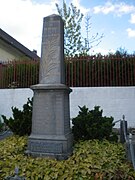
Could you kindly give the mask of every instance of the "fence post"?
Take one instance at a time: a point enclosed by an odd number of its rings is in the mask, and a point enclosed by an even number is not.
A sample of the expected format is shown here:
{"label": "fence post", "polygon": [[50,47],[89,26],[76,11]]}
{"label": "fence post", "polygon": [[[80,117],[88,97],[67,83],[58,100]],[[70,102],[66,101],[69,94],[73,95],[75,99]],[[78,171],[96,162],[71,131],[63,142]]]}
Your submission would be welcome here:
{"label": "fence post", "polygon": [[127,121],[125,121],[125,117],[123,114],[123,119],[124,120],[120,121],[120,141],[121,143],[125,143],[127,139]]}

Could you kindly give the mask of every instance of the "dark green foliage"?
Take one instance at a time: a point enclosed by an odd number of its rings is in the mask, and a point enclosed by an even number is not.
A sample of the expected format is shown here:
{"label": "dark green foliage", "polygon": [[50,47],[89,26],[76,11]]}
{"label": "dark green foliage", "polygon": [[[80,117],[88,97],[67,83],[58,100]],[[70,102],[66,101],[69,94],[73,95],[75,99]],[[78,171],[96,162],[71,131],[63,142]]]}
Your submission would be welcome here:
{"label": "dark green foliage", "polygon": [[0,118],[0,132],[4,131],[3,130],[3,128],[4,124],[1,120]]}
{"label": "dark green foliage", "polygon": [[95,106],[94,109],[89,111],[87,107],[85,106],[81,107],[79,107],[80,109],[78,116],[72,119],[73,126],[72,130],[74,135],[74,139],[77,140],[84,140],[95,139],[104,140],[102,139],[112,140],[117,139],[117,136],[112,132],[113,122],[113,117],[108,117],[104,116],[104,117],[102,116],[103,110],[99,110],[100,107],[99,106]]}
{"label": "dark green foliage", "polygon": [[32,119],[32,107],[33,101],[28,98],[28,99],[27,103],[23,105],[23,110],[19,110],[18,108],[14,107],[12,107],[13,117],[14,118],[10,117],[11,118],[7,119],[6,116],[2,115],[3,118],[5,123],[10,129],[14,134],[21,136],[26,135],[30,135],[31,131]]}

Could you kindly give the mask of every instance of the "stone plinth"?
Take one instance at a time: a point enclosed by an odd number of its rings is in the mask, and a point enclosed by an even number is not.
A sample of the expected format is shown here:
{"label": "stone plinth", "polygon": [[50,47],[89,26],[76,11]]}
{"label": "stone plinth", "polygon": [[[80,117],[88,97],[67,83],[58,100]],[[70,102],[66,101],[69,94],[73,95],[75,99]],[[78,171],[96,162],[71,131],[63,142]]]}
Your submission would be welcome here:
{"label": "stone plinth", "polygon": [[72,135],[70,127],[69,106],[69,94],[71,91],[71,89],[64,85],[49,85],[40,84],[30,87],[33,89],[34,93],[33,107],[32,126],[32,132],[29,138],[28,145],[28,153],[33,155],[36,156],[46,156],[53,157],[59,159],[65,159],[69,157],[70,154],[71,156],[72,150]]}

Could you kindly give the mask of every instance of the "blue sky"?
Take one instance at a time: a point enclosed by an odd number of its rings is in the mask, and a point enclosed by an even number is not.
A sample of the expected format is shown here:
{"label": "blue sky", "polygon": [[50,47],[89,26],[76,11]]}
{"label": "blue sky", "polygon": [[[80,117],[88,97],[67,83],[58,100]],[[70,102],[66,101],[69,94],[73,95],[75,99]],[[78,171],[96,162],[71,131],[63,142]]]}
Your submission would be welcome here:
{"label": "blue sky", "polygon": [[[68,5],[72,2],[84,15],[91,15],[91,23],[92,23],[90,31],[91,36],[97,33],[102,34],[103,32],[104,36],[100,44],[96,46],[91,49],[90,53],[96,53],[100,52],[103,54],[110,52],[115,52],[118,48],[122,47],[130,53],[132,53],[135,49],[134,45],[135,39],[135,0],[65,0]],[[2,29],[12,36],[20,42],[25,46],[31,50],[35,49],[38,51],[38,55],[40,55],[41,47],[41,41],[42,31],[43,17],[56,13],[57,13],[55,3],[57,3],[61,6],[63,0],[11,0],[13,1],[7,0],[1,0],[0,11],[0,28]],[[82,23],[82,28],[83,34],[85,37],[85,25],[86,24]]]}

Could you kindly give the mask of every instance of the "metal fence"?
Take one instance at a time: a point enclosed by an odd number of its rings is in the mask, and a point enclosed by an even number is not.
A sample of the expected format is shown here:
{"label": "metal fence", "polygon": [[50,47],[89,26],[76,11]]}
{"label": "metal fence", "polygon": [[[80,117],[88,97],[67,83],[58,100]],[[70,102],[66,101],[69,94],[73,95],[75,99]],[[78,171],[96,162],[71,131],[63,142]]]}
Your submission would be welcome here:
{"label": "metal fence", "polygon": [[39,61],[25,60],[26,61],[22,60],[24,61],[17,61],[1,62],[0,67],[0,88],[25,88],[29,87],[34,84],[36,84],[38,83],[39,65]]}
{"label": "metal fence", "polygon": [[[124,57],[108,56],[79,56],[81,57],[67,58],[65,60],[65,66],[66,82],[67,86],[74,87],[90,87],[113,86],[135,86],[135,57],[133,56]],[[25,88],[29,87],[34,84],[38,84],[39,82],[39,61],[33,61],[25,60],[27,61],[22,60],[24,61],[17,61],[1,62],[0,65],[0,88]]]}
{"label": "metal fence", "polygon": [[66,61],[66,82],[68,86],[75,87],[90,87],[109,86],[134,86],[135,84],[135,57],[129,56],[129,57],[103,56],[95,57],[97,56],[90,56],[88,57],[84,57],[68,59]]}

